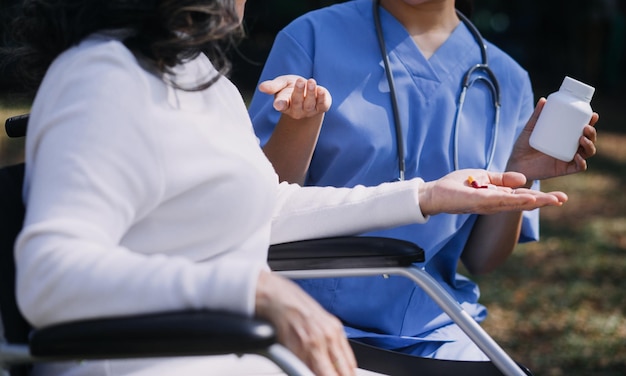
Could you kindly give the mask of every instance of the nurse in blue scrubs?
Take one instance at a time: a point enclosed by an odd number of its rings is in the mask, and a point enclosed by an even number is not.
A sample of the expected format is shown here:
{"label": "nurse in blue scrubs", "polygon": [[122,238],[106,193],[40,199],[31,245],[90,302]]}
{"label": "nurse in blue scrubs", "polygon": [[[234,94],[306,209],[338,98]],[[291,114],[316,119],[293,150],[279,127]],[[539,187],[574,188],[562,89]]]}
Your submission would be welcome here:
{"label": "nurse in blue scrubs", "polygon": [[[529,75],[514,60],[495,46],[486,42],[486,58],[480,55],[482,41],[455,11],[453,0],[353,0],[311,12],[295,20],[278,34],[259,81],[286,74],[312,77],[332,94],[333,102],[320,127],[297,127],[281,125],[279,109],[290,105],[288,97],[271,96],[282,87],[262,82],[252,100],[249,111],[264,149],[282,179],[306,185],[351,187],[358,184],[373,185],[402,178],[420,177],[433,181],[458,168],[484,168],[494,171],[516,170],[525,174],[536,188],[540,179],[582,171],[587,167],[585,159],[595,154],[595,114],[584,131],[579,152],[571,163],[561,162],[529,148],[528,135],[545,100],[540,100],[533,115],[534,100]],[[422,356],[444,359],[485,360],[485,356],[429,297],[405,277],[368,277],[300,281],[302,287],[345,323],[348,336],[377,346]],[[405,239],[425,248],[427,257],[423,267],[460,302],[467,312],[479,322],[485,319],[487,311],[479,302],[479,288],[474,282],[456,272],[460,260],[471,273],[487,273],[503,263],[519,242],[538,241],[538,211],[481,216],[445,214],[434,216],[425,224],[413,225],[365,234]],[[458,107],[464,78],[471,67],[485,62],[487,57],[491,72],[470,73],[469,82],[480,76],[467,90],[461,112]]]}

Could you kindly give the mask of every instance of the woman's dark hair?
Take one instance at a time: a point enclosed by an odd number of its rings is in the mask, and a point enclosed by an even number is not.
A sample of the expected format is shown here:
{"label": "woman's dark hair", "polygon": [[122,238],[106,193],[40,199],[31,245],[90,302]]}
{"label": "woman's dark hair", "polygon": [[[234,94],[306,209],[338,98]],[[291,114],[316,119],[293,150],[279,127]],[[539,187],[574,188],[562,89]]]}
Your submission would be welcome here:
{"label": "woman's dark hair", "polygon": [[128,36],[123,43],[134,53],[146,59],[153,68],[162,73],[185,60],[206,53],[219,73],[213,77],[207,77],[205,82],[188,90],[201,90],[207,88],[221,76],[230,73],[230,64],[225,51],[243,35],[234,0],[24,0],[20,14],[15,18],[11,28],[13,44],[4,54],[9,62],[15,65],[20,82],[26,87],[35,91],[52,61],[61,53],[79,42],[88,35],[101,30],[120,29],[128,30]]}

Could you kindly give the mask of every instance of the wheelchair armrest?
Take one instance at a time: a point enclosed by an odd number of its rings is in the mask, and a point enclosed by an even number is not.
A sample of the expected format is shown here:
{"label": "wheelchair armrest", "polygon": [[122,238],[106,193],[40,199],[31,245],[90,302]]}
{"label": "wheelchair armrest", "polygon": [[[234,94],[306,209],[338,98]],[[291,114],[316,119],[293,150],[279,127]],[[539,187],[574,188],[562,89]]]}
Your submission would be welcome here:
{"label": "wheelchair armrest", "polygon": [[27,125],[29,117],[29,114],[22,114],[24,115],[19,115],[8,118],[5,122],[5,130],[7,135],[12,138],[17,138],[26,136]]}
{"label": "wheelchair armrest", "polygon": [[30,340],[30,355],[40,358],[69,359],[131,358],[171,356],[211,355],[258,352],[277,342],[274,327],[262,320],[224,312],[204,311],[184,311],[113,318],[88,320],[59,324],[34,330]]}
{"label": "wheelchair armrest", "polygon": [[278,244],[270,246],[268,254],[268,262],[271,269],[275,271],[298,270],[359,268],[394,267],[405,267],[425,260],[424,251],[417,245],[407,241],[389,238],[376,237],[347,236],[307,240]]}

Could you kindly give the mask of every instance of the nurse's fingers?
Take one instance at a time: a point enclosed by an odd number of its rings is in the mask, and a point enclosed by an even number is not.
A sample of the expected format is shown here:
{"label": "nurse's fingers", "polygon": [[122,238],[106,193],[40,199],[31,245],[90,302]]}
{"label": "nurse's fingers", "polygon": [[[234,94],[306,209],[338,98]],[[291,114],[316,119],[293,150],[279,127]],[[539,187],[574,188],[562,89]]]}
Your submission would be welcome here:
{"label": "nurse's fingers", "polygon": [[306,83],[306,95],[302,105],[302,109],[304,113],[316,113],[317,101],[316,95],[317,89],[317,82],[313,79],[309,79]]}
{"label": "nurse's fingers", "polygon": [[[301,109],[304,116],[312,116],[317,114],[326,112],[329,110],[331,103],[331,97],[327,90],[323,87],[318,85],[315,79],[310,78],[306,83],[305,97]],[[292,105],[297,108],[296,104]]]}
{"label": "nurse's fingers", "polygon": [[547,100],[546,99],[546,98],[541,97],[538,101],[534,110],[526,125],[526,130],[531,132],[534,128],[541,112]]}
{"label": "nurse's fingers", "polygon": [[589,125],[595,127],[597,122],[599,119],[599,114],[595,112],[593,112]]}
{"label": "nurse's fingers", "polygon": [[[307,81],[302,78],[299,78],[295,81],[293,91],[291,92],[289,97],[290,103],[289,107],[292,111],[301,112],[301,110],[305,101],[305,90],[307,85]],[[277,99],[286,96],[287,92],[283,95],[280,91],[276,96]]]}
{"label": "nurse's fingers", "polygon": [[316,95],[317,100],[316,107],[317,112],[327,112],[330,108],[332,104],[332,98],[330,94],[327,89],[321,86],[317,86]]}
{"label": "nurse's fingers", "polygon": [[258,90],[266,94],[273,95],[284,89],[289,87],[293,87],[295,81],[302,77],[295,75],[282,75],[284,76],[279,76],[271,80],[267,80],[260,83],[258,86]]}
{"label": "nurse's fingers", "polygon": [[306,82],[302,77],[295,75],[282,75],[270,80],[263,81],[258,86],[259,91],[266,94],[275,96],[274,97],[273,107],[278,111],[284,111],[290,108],[291,104],[291,97],[297,83],[300,82]]}
{"label": "nurse's fingers", "polygon": [[585,136],[581,136],[579,140],[579,147],[577,151],[577,152],[582,158],[586,159],[591,157],[595,155],[597,152],[596,144],[592,140]]}

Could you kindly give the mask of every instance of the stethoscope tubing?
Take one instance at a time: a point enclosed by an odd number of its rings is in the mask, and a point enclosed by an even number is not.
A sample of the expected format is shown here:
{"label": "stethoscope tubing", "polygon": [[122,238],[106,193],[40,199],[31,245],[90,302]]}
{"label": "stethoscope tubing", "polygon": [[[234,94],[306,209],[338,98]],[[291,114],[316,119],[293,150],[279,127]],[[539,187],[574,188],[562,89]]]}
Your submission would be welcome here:
{"label": "stethoscope tubing", "polygon": [[396,137],[396,143],[397,147],[399,175],[398,180],[402,181],[405,180],[405,158],[404,143],[401,122],[398,105],[397,96],[395,88],[395,84],[390,66],[388,55],[386,49],[386,45],[382,31],[382,27],[379,12],[380,0],[374,0],[374,20],[376,28],[379,48],[384,64],[387,81],[389,86]]}
{"label": "stethoscope tubing", "polygon": [[[453,130],[453,144],[454,152],[453,161],[455,170],[459,170],[458,151],[458,129],[467,91],[474,83],[479,81],[485,83],[491,92],[494,106],[494,121],[492,129],[492,135],[485,169],[489,169],[494,159],[500,116],[500,89],[498,80],[488,64],[487,47],[480,33],[467,17],[457,10],[457,15],[466,26],[479,46],[481,55],[481,63],[473,66],[466,72],[462,81]],[[404,180],[406,171],[405,158],[404,140],[394,80],[383,35],[379,9],[381,0],[373,0],[373,15],[378,42],[387,80],[389,86],[396,139],[399,175],[398,180]],[[474,77],[474,73],[482,72],[487,75]]]}

